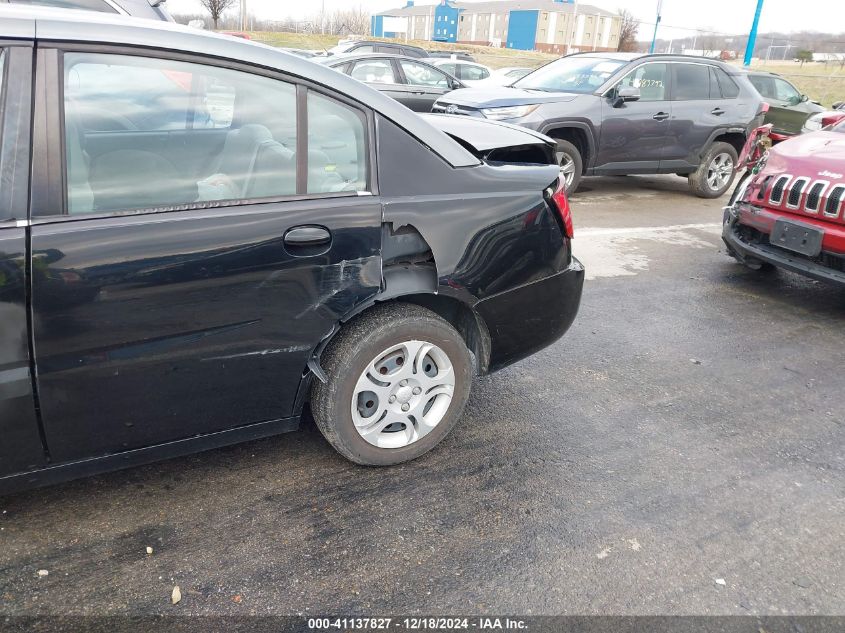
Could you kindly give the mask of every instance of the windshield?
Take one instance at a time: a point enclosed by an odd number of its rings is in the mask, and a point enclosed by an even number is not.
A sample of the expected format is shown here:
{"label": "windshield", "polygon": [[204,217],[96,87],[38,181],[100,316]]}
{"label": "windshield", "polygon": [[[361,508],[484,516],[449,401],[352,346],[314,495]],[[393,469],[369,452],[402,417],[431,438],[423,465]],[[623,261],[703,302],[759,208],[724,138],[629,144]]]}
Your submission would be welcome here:
{"label": "windshield", "polygon": [[588,93],[594,91],[608,80],[612,74],[627,64],[627,62],[596,57],[576,56],[562,58],[539,69],[512,84],[515,88],[556,92]]}
{"label": "windshield", "polygon": [[844,119],[830,129],[834,131],[841,133],[845,133],[845,119]]}

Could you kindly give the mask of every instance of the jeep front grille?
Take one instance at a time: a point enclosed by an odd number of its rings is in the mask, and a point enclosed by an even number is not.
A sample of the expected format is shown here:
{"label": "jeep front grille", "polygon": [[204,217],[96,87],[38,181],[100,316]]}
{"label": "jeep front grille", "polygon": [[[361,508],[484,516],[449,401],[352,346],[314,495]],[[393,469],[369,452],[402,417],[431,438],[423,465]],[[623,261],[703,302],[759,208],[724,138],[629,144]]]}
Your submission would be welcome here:
{"label": "jeep front grille", "polygon": [[842,209],[845,204],[845,185],[841,184],[832,185],[826,180],[813,180],[807,177],[795,177],[789,174],[784,174],[775,177],[772,187],[767,191],[768,180],[765,180],[757,196],[761,200],[765,200],[768,192],[768,204],[774,207],[784,207],[791,211],[799,211],[807,214],[818,215],[821,210],[826,218],[837,219],[845,224],[845,214],[842,214]]}

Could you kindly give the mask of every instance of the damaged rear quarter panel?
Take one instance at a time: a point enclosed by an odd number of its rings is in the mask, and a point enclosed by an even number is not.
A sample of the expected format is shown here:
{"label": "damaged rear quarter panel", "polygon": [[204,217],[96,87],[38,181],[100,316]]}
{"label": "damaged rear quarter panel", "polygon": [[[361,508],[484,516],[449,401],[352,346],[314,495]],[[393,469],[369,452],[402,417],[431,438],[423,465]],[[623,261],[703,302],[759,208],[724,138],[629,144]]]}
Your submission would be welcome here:
{"label": "damaged rear quarter panel", "polygon": [[379,118],[379,180],[385,220],[396,228],[407,225],[416,228],[430,246],[437,269],[440,292],[454,295],[471,304],[495,293],[525,284],[557,272],[569,262],[567,247],[561,248],[561,240],[552,211],[544,201],[543,192],[558,176],[557,165],[479,165],[474,167],[454,168],[388,120]]}

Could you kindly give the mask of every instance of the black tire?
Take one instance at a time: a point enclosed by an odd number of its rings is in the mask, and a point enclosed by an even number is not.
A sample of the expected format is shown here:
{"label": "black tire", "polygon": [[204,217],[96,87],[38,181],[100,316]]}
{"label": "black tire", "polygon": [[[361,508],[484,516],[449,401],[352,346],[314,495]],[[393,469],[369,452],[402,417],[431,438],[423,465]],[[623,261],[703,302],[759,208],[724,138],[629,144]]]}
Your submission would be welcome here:
{"label": "black tire", "polygon": [[576,146],[569,142],[564,140],[557,140],[557,145],[556,154],[559,166],[562,166],[564,157],[567,156],[571,159],[574,165],[574,172],[570,184],[566,186],[566,193],[569,195],[577,191],[583,172],[583,160],[581,155]]}
{"label": "black tire", "polygon": [[[411,304],[392,303],[376,307],[351,321],[335,336],[322,355],[321,363],[328,377],[327,384],[315,380],[311,394],[311,410],[317,426],[326,439],[341,455],[358,464],[377,466],[393,465],[412,460],[426,453],[443,440],[460,417],[470,393],[473,372],[471,356],[461,335],[446,321],[431,311]],[[369,443],[356,430],[351,410],[356,384],[363,371],[384,350],[409,340],[427,341],[437,346],[447,355],[455,374],[454,391],[444,417],[428,434],[401,448],[382,448]]]}
{"label": "black tire", "polygon": [[[714,142],[704,155],[697,170],[688,176],[688,180],[691,191],[700,198],[718,198],[729,190],[736,175],[738,156],[734,147],[725,142]],[[723,154],[727,154],[733,162],[733,172],[725,184],[713,190],[709,183],[707,177],[714,159]]]}

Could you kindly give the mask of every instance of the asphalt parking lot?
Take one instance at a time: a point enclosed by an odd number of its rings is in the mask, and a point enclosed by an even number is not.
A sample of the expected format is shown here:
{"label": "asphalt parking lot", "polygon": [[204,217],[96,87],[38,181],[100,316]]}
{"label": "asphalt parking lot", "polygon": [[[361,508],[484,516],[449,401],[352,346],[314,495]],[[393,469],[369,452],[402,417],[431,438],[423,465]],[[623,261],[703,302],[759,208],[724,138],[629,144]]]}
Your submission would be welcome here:
{"label": "asphalt parking lot", "polygon": [[[336,454],[309,423],[297,433],[0,498],[0,614],[384,614],[389,613],[644,614],[845,614],[845,411],[841,350],[845,349],[845,292],[785,273],[753,273],[728,259],[719,239],[722,201],[699,200],[686,192],[686,181],[676,177],[587,178],[574,200],[576,252],[589,270],[580,314],[568,336],[550,348],[495,375],[477,380],[463,421],[439,448],[413,463],[388,469],[358,468]],[[180,585],[183,601],[170,605],[172,586]]]}

